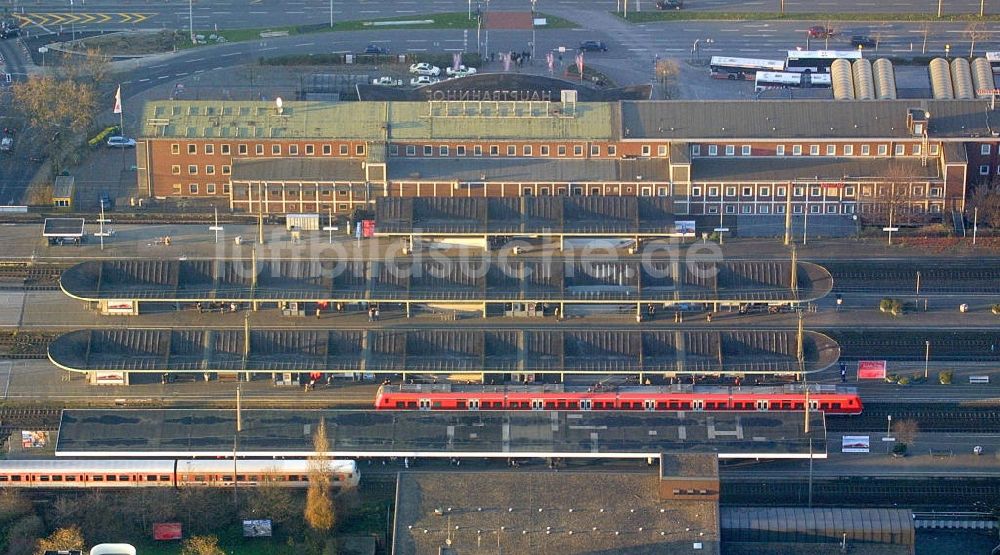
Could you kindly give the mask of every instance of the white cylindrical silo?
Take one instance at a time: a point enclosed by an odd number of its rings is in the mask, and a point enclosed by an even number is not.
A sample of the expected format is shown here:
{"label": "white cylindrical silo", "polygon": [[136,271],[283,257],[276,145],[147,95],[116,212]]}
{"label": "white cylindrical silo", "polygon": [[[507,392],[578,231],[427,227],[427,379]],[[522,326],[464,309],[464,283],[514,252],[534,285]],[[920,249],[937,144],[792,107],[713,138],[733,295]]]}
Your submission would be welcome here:
{"label": "white cylindrical silo", "polygon": [[952,79],[954,90],[954,95],[956,99],[973,99],[975,96],[975,90],[973,86],[972,76],[969,62],[964,58],[956,58],[951,62]]}
{"label": "white cylindrical silo", "polygon": [[831,82],[833,90],[834,99],[839,100],[852,100],[855,98],[854,93],[854,85],[851,65],[849,61],[845,59],[836,59],[831,66]]}
{"label": "white cylindrical silo", "polygon": [[929,65],[929,70],[933,99],[954,99],[954,93],[951,76],[950,66],[947,60],[943,58],[934,58]]}
{"label": "white cylindrical silo", "polygon": [[854,62],[852,68],[854,81],[855,95],[856,99],[861,100],[875,100],[875,90],[872,72],[872,66],[870,60],[860,59]]}
{"label": "white cylindrical silo", "polygon": [[994,79],[990,63],[986,58],[980,57],[973,60],[971,66],[973,82],[977,97],[989,97],[992,95],[984,93],[984,91],[995,89]]}
{"label": "white cylindrical silo", "polygon": [[891,62],[887,59],[883,58],[875,61],[873,65],[873,73],[876,97],[881,100],[897,98],[896,91],[896,86],[894,76],[894,69]]}

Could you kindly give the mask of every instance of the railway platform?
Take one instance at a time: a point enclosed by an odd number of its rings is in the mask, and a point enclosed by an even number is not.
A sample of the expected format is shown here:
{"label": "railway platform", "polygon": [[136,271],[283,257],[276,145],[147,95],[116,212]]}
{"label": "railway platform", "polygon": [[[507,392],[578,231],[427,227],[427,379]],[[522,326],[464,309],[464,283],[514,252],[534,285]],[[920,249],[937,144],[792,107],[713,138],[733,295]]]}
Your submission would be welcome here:
{"label": "railway platform", "polygon": [[661,453],[711,453],[722,459],[744,459],[825,458],[827,449],[824,415],[810,412],[808,434],[803,413],[772,414],[702,413],[572,413],[544,411],[421,412],[417,411],[253,410],[237,411],[170,409],[103,410],[99,409],[67,409],[62,414],[55,455],[65,457],[224,457],[308,457],[312,451],[312,435],[321,418],[325,420],[332,457],[507,458],[632,459],[658,458]]}

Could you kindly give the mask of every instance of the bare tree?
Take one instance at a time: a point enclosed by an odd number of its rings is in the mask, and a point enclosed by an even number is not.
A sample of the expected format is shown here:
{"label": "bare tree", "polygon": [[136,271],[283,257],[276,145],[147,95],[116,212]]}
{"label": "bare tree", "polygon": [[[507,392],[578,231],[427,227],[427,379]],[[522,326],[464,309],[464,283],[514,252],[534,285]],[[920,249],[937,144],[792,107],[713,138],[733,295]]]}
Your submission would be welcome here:
{"label": "bare tree", "polygon": [[897,421],[893,426],[893,432],[896,438],[901,443],[911,445],[915,440],[919,432],[919,424],[914,420],[908,419]]}
{"label": "bare tree", "polygon": [[674,81],[680,73],[680,69],[679,64],[675,60],[667,58],[663,58],[656,61],[655,69],[656,77],[664,91],[667,98],[671,97],[670,91]]}
{"label": "bare tree", "polygon": [[42,538],[37,541],[36,548],[37,555],[43,555],[48,551],[84,550],[85,542],[83,536],[79,527],[75,526],[64,528],[59,528],[46,538]]}
{"label": "bare tree", "polygon": [[868,224],[881,225],[890,223],[908,225],[915,223],[916,219],[912,204],[920,199],[911,197],[912,182],[926,179],[916,174],[912,165],[897,162],[889,166],[878,182],[861,186],[864,187],[873,186],[872,195],[867,202],[869,209],[865,218]]}
{"label": "bare tree", "polygon": [[970,42],[970,58],[973,57],[977,40],[981,40],[989,38],[989,35],[986,31],[983,24],[979,22],[973,22],[968,24],[968,25],[964,31],[964,33],[968,38]]}
{"label": "bare tree", "polygon": [[331,495],[331,470],[328,457],[329,445],[326,433],[325,419],[321,419],[314,433],[313,440],[313,453],[309,459],[308,487],[304,517],[311,528],[318,531],[328,531],[333,528],[335,521],[334,507]]}
{"label": "bare tree", "polygon": [[931,33],[933,28],[930,23],[923,23],[920,27],[920,32],[922,36],[922,48],[921,53],[926,55],[927,49],[927,44],[929,36]]}
{"label": "bare tree", "polygon": [[971,221],[975,218],[978,224],[1000,229],[1000,177],[995,177],[990,181],[984,181],[974,186],[969,196],[967,207],[967,218]]}
{"label": "bare tree", "polygon": [[98,49],[91,48],[81,53],[71,54],[59,68],[57,75],[62,79],[73,81],[79,83],[86,83],[98,87],[105,82],[110,73],[110,59]]}

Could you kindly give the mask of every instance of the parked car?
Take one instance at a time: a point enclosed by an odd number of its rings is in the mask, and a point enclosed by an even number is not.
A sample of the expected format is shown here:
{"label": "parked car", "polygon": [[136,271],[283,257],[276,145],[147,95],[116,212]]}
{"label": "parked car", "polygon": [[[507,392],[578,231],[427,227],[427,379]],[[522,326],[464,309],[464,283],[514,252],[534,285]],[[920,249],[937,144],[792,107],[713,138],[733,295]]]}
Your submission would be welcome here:
{"label": "parked car", "polygon": [[437,76],[441,74],[441,69],[428,63],[414,63],[409,67],[409,72],[422,76]]}
{"label": "parked car", "polygon": [[602,52],[606,52],[608,49],[607,45],[602,41],[588,40],[580,43],[579,50],[586,52],[594,52],[598,51]]}
{"label": "parked car", "polygon": [[851,44],[854,49],[859,47],[866,48],[874,48],[876,45],[876,41],[872,37],[865,35],[856,35],[851,37]]}
{"label": "parked car", "polygon": [[100,195],[100,208],[103,210],[113,210],[115,205],[113,197],[106,191],[102,191]]}
{"label": "parked car", "polygon": [[387,47],[382,47],[374,43],[369,43],[365,49],[364,53],[369,54],[388,55],[390,52]]}
{"label": "parked car", "polygon": [[434,84],[440,82],[440,79],[426,75],[421,75],[410,79],[410,86],[421,86]]}
{"label": "parked car", "polygon": [[13,150],[14,141],[13,137],[9,136],[5,136],[0,139],[0,152],[9,152]]}
{"label": "parked car", "polygon": [[130,138],[121,136],[110,136],[107,141],[107,146],[110,147],[133,148],[136,146],[136,142],[134,138]]}
{"label": "parked car", "polygon": [[16,19],[8,18],[0,21],[0,39],[4,39],[18,37],[20,34],[20,26]]}
{"label": "parked car", "polygon": [[401,86],[404,82],[400,79],[395,79],[391,77],[387,76],[383,76],[372,80],[372,85],[391,86]]}
{"label": "parked car", "polygon": [[660,10],[664,10],[673,9],[678,10],[683,8],[683,0],[656,0],[656,7]]}
{"label": "parked car", "polygon": [[829,38],[834,37],[835,33],[834,29],[821,25],[817,25],[809,28],[807,32],[810,38]]}
{"label": "parked car", "polygon": [[447,75],[454,77],[462,77],[475,74],[477,72],[476,68],[472,67],[467,67],[461,64],[457,70],[456,70],[451,67],[446,68]]}

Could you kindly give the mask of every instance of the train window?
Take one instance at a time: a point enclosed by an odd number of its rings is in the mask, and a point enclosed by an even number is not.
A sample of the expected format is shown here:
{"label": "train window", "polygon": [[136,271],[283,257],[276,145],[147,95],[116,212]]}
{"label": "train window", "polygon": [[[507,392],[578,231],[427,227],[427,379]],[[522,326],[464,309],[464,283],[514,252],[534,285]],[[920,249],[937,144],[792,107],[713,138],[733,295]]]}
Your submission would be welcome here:
{"label": "train window", "polygon": [[107,475],[106,477],[106,481],[116,481],[117,479],[118,478],[114,475]]}
{"label": "train window", "polygon": [[246,476],[244,475],[237,475],[237,481],[244,481],[246,480]]}
{"label": "train window", "polygon": [[289,477],[288,475],[287,481],[292,482],[296,482],[300,481],[300,477],[297,475],[290,475]]}
{"label": "train window", "polygon": [[170,477],[167,475],[160,475],[160,481],[170,481]]}
{"label": "train window", "polygon": [[70,476],[66,476],[66,481],[69,482],[73,482],[77,481],[75,474]]}
{"label": "train window", "polygon": [[717,408],[716,407],[716,403],[714,402],[708,401],[710,402],[706,402],[706,409],[710,409],[709,410]]}
{"label": "train window", "polygon": [[205,480],[205,476],[203,475],[195,475],[194,477],[194,481],[199,482],[204,482]]}
{"label": "train window", "polygon": [[466,407],[466,402],[462,400],[458,400],[460,401],[457,401],[456,406],[458,409],[465,409]]}
{"label": "train window", "polygon": [[[803,410],[804,408],[804,404],[800,402],[796,402],[793,407],[797,410]],[[784,409],[785,408],[791,408],[790,403],[785,403]]]}
{"label": "train window", "polygon": [[50,479],[49,476],[45,475],[40,475],[39,478],[39,480],[43,482],[47,482],[51,480]]}
{"label": "train window", "polygon": [[568,404],[568,408],[572,410],[574,410],[578,409],[578,403],[575,401],[570,401]]}
{"label": "train window", "polygon": [[153,482],[157,481],[158,478],[157,475],[146,475],[146,481],[149,482]]}
{"label": "train window", "polygon": [[417,408],[417,403],[414,401],[407,401],[406,405],[408,409],[409,408]]}
{"label": "train window", "polygon": [[832,409],[837,410],[841,409],[842,407],[841,403],[839,402],[833,402],[831,405]]}
{"label": "train window", "polygon": [[501,401],[495,401],[493,404],[494,408],[498,409],[502,409],[503,407],[503,402]]}
{"label": "train window", "polygon": [[99,482],[104,481],[104,477],[101,475],[95,475],[92,477],[92,481]]}
{"label": "train window", "polygon": [[604,403],[600,401],[595,401],[593,404],[593,408],[596,409],[603,409],[604,407]]}
{"label": "train window", "polygon": [[433,408],[441,408],[442,406],[442,402],[440,401],[434,401],[432,404]]}
{"label": "train window", "polygon": [[819,406],[821,410],[825,410],[829,409],[829,403],[823,402],[819,404]]}
{"label": "train window", "polygon": [[19,482],[22,481],[22,477],[19,475],[15,475],[11,477],[11,480],[15,482]]}
{"label": "train window", "polygon": [[260,477],[257,475],[250,475],[250,481],[255,481],[253,482],[259,481]]}
{"label": "train window", "polygon": [[400,401],[395,402],[396,408],[400,409],[405,408],[405,406],[404,402]]}
{"label": "train window", "polygon": [[5,482],[9,480],[8,476],[0,476],[0,482]]}
{"label": "train window", "polygon": [[63,481],[63,477],[60,475],[56,475],[52,476],[52,481],[56,482],[60,482]]}
{"label": "train window", "polygon": [[545,403],[545,408],[550,410],[554,408],[555,405],[554,402],[549,401]]}
{"label": "train window", "polygon": [[661,402],[657,402],[656,408],[659,410],[666,410],[667,408],[667,402],[659,401]]}
{"label": "train window", "polygon": [[129,476],[125,475],[119,475],[118,480],[121,481],[129,481]]}
{"label": "train window", "polygon": [[690,408],[690,403],[688,402],[681,402],[680,404],[679,402],[680,408],[680,410],[689,410]]}
{"label": "train window", "polygon": [[232,475],[223,475],[222,479],[224,480],[222,481],[232,481],[233,478]]}
{"label": "train window", "polygon": [[566,402],[564,401],[558,401],[557,404],[557,408],[560,409],[565,409],[566,407]]}

